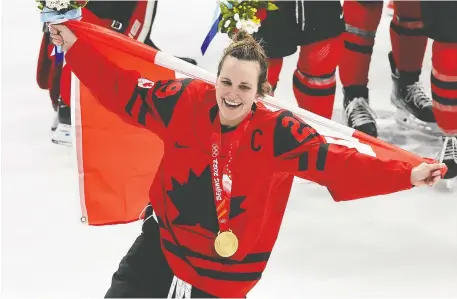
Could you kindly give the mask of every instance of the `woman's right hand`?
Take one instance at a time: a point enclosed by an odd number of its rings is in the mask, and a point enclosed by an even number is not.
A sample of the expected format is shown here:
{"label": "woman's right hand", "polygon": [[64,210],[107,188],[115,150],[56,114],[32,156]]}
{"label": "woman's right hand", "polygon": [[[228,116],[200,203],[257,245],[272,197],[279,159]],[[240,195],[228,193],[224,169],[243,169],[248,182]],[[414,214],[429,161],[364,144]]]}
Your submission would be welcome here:
{"label": "woman's right hand", "polygon": [[53,43],[58,46],[61,46],[63,51],[68,51],[73,45],[76,42],[77,38],[69,28],[64,25],[62,25],[54,24],[49,26],[50,35]]}

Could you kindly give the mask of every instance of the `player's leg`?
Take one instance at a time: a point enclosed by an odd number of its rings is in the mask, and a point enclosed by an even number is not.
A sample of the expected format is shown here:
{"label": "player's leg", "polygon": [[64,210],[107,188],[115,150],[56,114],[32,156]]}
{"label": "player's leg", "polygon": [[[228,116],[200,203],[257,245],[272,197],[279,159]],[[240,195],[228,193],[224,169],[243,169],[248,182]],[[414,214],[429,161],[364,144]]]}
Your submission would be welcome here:
{"label": "player's leg", "polygon": [[293,88],[296,99],[300,107],[324,117],[331,118],[332,116],[336,87],[335,72],[341,57],[343,46],[342,34],[345,28],[344,21],[342,17],[342,9],[340,1],[296,1],[296,7],[297,25],[300,30],[298,34],[299,39],[300,51],[297,67],[293,76]]}
{"label": "player's leg", "polygon": [[105,295],[105,298],[167,298],[168,295],[172,298],[178,298],[177,294],[185,292],[182,288],[188,289],[191,298],[212,298],[216,297],[177,279],[168,264],[162,250],[160,238],[160,225],[154,217],[152,206],[148,205],[145,210],[141,236],[139,235],[127,253],[122,259],[116,272],[113,274],[110,287]]}
{"label": "player's leg", "polygon": [[430,2],[421,2],[426,34],[434,40],[432,51],[432,64],[431,81],[433,105],[433,110],[437,123],[443,134],[443,147],[439,157],[449,168],[446,178],[452,178],[457,176],[457,30],[457,2],[447,1],[434,1]]}
{"label": "player's leg", "polygon": [[49,33],[46,23],[43,26],[43,35],[40,48],[37,65],[37,69],[36,78],[38,85],[41,89],[48,90],[53,110],[56,112],[51,126],[51,130],[55,131],[58,125],[58,118],[57,113],[59,101],[59,84],[58,84],[61,71],[62,64],[57,64],[52,54],[54,46],[50,41]]}
{"label": "player's leg", "polygon": [[173,274],[166,261],[161,251],[159,226],[152,215],[152,208],[149,204],[145,212],[141,235],[135,241],[127,253],[121,261],[118,268],[112,277],[111,285],[104,298],[165,298],[168,294],[169,289],[173,278]]}
{"label": "player's leg", "polygon": [[343,57],[339,65],[339,73],[341,82],[343,86],[344,98],[344,119],[347,125],[377,138],[377,129],[374,112],[370,109],[369,104],[368,76],[375,38],[382,13],[383,5],[383,1],[345,1],[343,7],[344,15],[346,23],[346,30],[343,35],[344,41]]}
{"label": "player's leg", "polygon": [[436,127],[435,123],[435,119],[432,112],[432,104],[431,99],[425,92],[419,80],[422,68],[422,64],[426,48],[428,38],[425,34],[423,22],[421,16],[420,2],[416,1],[397,1],[395,4],[395,12],[390,27],[392,51],[389,55],[389,59],[391,67],[393,85],[391,96],[391,102],[398,108],[397,120],[416,129]]}
{"label": "player's leg", "polygon": [[49,77],[50,69],[52,64],[52,60],[50,56],[51,53],[50,48],[52,49],[53,45],[50,42],[50,38],[49,33],[45,24],[44,23],[43,30],[43,34],[38,57],[37,68],[36,78],[38,86],[42,89],[49,90]]}

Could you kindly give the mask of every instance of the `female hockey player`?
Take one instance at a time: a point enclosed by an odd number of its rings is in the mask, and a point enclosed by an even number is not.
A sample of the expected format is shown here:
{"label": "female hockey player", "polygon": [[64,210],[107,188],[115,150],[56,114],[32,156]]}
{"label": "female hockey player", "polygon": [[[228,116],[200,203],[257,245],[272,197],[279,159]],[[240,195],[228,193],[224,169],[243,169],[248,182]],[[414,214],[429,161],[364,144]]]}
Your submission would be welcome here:
{"label": "female hockey player", "polygon": [[210,297],[243,298],[260,279],[265,268],[278,234],[294,176],[305,178],[327,187],[333,195],[340,194],[337,200],[349,200],[407,190],[413,186],[432,185],[439,180],[442,164],[422,164],[416,167],[401,161],[383,161],[340,145],[328,144],[314,129],[286,110],[271,111],[255,100],[270,91],[267,76],[267,58],[260,45],[243,30],[233,37],[233,43],[226,48],[219,64],[216,87],[199,80],[187,79],[168,80],[152,82],[142,78],[137,71],[121,69],[83,39],[78,39],[65,25],[54,25],[51,29],[53,42],[66,50],[66,61],[76,75],[106,107],[133,125],[149,129],[163,138],[165,154],[149,194],[158,224],[145,229],[123,261],[114,277],[116,290],[110,290],[106,297]]}

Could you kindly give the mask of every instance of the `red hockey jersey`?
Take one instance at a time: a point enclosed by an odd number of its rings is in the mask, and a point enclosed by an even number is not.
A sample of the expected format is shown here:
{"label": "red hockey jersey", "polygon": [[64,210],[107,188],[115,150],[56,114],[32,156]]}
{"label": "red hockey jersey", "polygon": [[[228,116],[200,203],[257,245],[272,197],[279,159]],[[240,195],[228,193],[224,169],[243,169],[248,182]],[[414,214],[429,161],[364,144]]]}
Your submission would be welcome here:
{"label": "red hockey jersey", "polygon": [[[354,199],[390,193],[411,188],[410,177],[412,165],[398,161],[383,161],[340,145],[328,144],[314,129],[287,110],[271,111],[260,103],[253,104],[253,116],[244,134],[232,165],[233,184],[230,205],[230,227],[239,238],[239,249],[231,258],[220,258],[214,250],[214,240],[218,231],[218,226],[210,173],[213,124],[218,115],[214,86],[198,80],[184,79],[151,82],[141,79],[141,74],[133,70],[120,69],[83,39],[79,39],[66,55],[67,63],[75,74],[103,105],[133,125],[140,126],[153,131],[164,140],[165,152],[161,165],[150,190],[150,200],[159,220],[162,248],[168,262],[176,276],[205,291],[219,297],[244,297],[259,280],[264,270],[277,237],[291,188],[294,175],[327,187],[331,191],[351,190],[345,200]],[[227,140],[234,131],[224,130],[222,136],[222,165],[227,154]]]}

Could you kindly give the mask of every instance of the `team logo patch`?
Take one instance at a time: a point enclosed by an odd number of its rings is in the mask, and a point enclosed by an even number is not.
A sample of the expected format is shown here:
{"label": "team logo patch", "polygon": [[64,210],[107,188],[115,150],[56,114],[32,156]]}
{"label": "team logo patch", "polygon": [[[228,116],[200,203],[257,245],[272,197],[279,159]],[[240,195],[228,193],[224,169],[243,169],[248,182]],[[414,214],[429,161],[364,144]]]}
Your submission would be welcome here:
{"label": "team logo patch", "polygon": [[149,89],[150,89],[154,86],[154,82],[151,81],[147,79],[143,78],[139,78],[138,81],[138,87]]}

